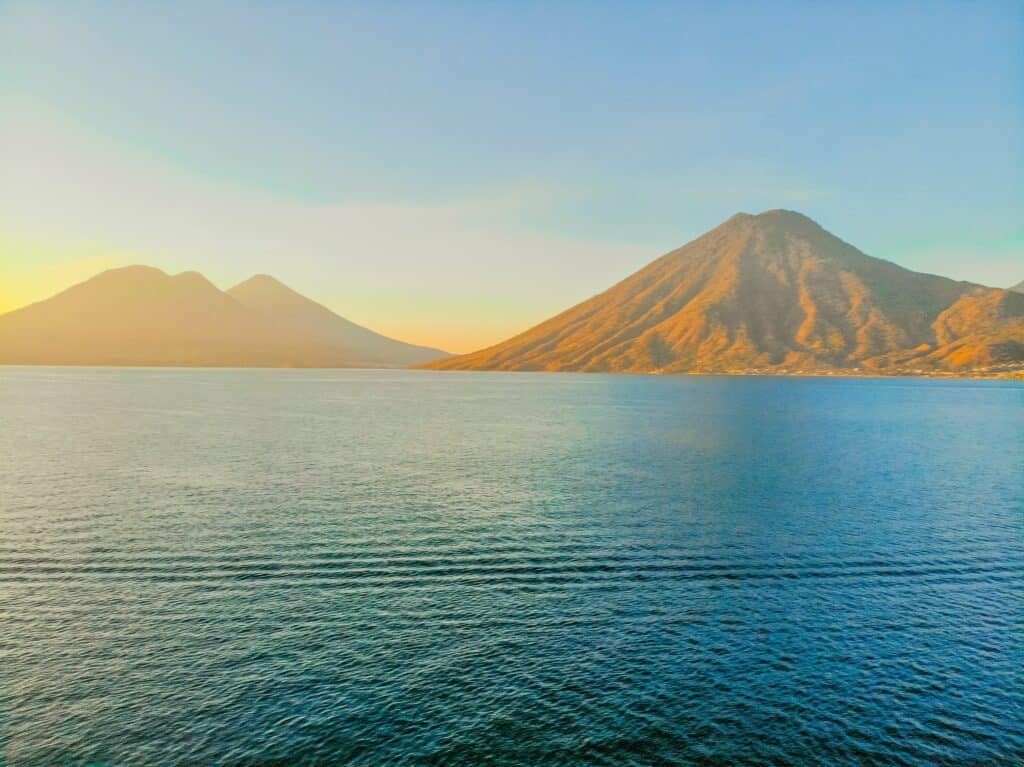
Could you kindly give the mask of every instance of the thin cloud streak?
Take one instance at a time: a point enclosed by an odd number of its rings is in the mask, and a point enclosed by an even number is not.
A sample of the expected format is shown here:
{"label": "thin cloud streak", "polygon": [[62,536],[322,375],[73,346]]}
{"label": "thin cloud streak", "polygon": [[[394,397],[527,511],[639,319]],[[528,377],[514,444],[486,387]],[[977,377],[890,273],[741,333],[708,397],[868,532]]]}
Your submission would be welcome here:
{"label": "thin cloud streak", "polygon": [[[499,191],[463,204],[421,205],[382,202],[306,204],[198,177],[138,151],[128,151],[47,120],[21,118],[7,121],[0,133],[0,161],[7,171],[0,187],[0,227],[10,235],[53,243],[106,243],[119,260],[142,257],[169,270],[198,269],[220,284],[229,284],[259,272],[272,273],[351,319],[416,343],[428,343],[461,351],[492,343],[601,288],[650,257],[650,246],[591,242],[515,229],[507,224],[508,212],[545,198],[521,189]],[[556,278],[568,269],[579,277],[571,286]],[[35,258],[61,249],[37,248]],[[16,283],[7,288],[14,295],[21,289]]]}

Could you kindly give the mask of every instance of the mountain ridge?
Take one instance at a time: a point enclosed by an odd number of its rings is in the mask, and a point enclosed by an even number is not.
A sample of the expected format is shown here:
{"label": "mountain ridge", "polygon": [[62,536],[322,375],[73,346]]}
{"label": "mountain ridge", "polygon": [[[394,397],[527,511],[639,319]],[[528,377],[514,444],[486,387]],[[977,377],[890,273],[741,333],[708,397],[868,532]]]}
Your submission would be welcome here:
{"label": "mountain ridge", "polygon": [[155,267],[136,265],[106,271],[37,303],[0,315],[0,364],[58,364],[306,367],[418,367],[443,370],[530,370],[633,373],[932,374],[1024,373],[1024,283],[1005,290],[913,271],[864,253],[798,212],[775,208],[760,214],[738,213],[697,238],[661,256],[607,289],[506,340],[470,354],[451,356],[441,350],[400,342],[352,322],[266,274],[256,274],[223,292],[196,270],[170,275]]}
{"label": "mountain ridge", "polygon": [[405,343],[382,335],[344,318],[322,305],[304,296],[270,275],[257,274],[224,292],[247,307],[273,315],[276,320],[304,337],[344,348],[360,366],[395,365],[405,367],[446,356],[443,350]]}

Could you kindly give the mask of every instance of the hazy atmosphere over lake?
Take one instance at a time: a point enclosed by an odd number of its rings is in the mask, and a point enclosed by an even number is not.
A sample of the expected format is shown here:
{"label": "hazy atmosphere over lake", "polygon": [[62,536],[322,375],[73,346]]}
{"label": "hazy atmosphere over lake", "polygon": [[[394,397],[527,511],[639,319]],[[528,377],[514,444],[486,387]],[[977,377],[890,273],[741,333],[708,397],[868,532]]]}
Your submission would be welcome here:
{"label": "hazy atmosphere over lake", "polygon": [[1024,759],[1024,9],[1020,0],[508,2],[320,0],[0,0],[0,767],[934,767],[1021,767]]}

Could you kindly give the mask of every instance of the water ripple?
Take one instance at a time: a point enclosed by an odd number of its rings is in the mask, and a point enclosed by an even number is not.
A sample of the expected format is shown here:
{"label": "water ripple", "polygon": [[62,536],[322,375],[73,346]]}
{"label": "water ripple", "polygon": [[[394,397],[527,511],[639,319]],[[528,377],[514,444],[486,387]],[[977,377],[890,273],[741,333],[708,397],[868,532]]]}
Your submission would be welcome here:
{"label": "water ripple", "polygon": [[1024,387],[889,381],[786,381],[510,375],[471,376],[376,372],[0,370],[0,763],[7,765],[397,765],[1022,764],[1024,755]]}

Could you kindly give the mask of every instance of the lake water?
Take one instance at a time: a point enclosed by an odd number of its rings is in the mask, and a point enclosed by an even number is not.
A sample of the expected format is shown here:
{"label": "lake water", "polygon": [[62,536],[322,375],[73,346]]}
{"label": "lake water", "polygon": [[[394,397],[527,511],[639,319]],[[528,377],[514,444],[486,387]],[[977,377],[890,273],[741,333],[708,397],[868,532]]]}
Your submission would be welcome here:
{"label": "lake water", "polygon": [[356,765],[999,764],[1024,763],[1024,384],[1007,382],[661,377],[403,372],[61,369],[6,368],[0,372],[0,758],[7,765]]}

